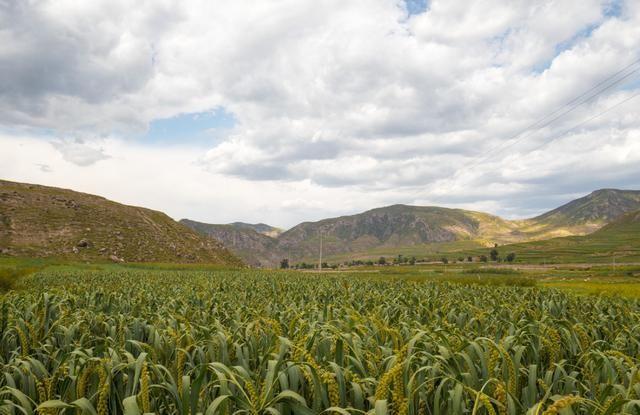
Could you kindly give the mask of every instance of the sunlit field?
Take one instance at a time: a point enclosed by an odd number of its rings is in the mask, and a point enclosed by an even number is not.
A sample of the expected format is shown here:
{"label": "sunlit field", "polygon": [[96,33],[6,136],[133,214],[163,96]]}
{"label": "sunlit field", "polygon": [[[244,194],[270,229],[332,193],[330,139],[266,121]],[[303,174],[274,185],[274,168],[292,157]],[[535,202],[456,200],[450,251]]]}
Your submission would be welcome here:
{"label": "sunlit field", "polygon": [[[621,296],[614,292],[595,295],[573,294],[572,280],[584,283],[585,271],[561,270],[525,274],[519,271],[443,268],[387,268],[368,273],[310,273],[220,269],[172,270],[167,267],[77,266],[57,265],[23,277],[2,299],[0,358],[3,364],[2,413],[87,414],[197,414],[315,414],[319,413],[432,414],[589,414],[640,413],[640,376],[637,365],[640,348],[640,303],[634,295]],[[632,269],[613,276],[605,269],[591,271],[601,286],[636,285]],[[566,290],[547,288],[556,285]]]}

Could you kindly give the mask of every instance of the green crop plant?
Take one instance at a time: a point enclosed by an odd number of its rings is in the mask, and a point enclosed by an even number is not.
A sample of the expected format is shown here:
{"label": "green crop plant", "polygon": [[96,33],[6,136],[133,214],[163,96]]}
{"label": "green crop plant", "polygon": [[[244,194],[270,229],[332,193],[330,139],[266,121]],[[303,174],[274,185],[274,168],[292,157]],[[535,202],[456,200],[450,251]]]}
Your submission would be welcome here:
{"label": "green crop plant", "polygon": [[466,285],[437,280],[383,279],[352,274],[330,275],[245,270],[169,271],[140,269],[72,270],[44,270],[26,278],[0,299],[0,362],[4,371],[0,381],[0,413],[7,414],[331,414],[595,414],[640,414],[640,301],[633,299],[574,295],[536,286]]}

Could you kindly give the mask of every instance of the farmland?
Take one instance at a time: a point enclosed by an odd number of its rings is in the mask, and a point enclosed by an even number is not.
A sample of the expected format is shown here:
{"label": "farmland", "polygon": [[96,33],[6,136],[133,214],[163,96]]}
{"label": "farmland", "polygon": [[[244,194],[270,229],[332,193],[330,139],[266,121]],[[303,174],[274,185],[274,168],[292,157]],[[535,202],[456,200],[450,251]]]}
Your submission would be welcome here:
{"label": "farmland", "polygon": [[[526,271],[470,267],[389,267],[365,273],[352,272],[328,274],[166,266],[149,264],[142,266],[39,264],[41,271],[21,278],[2,298],[0,358],[3,364],[2,395],[4,413],[87,414],[127,413],[212,414],[250,413],[315,414],[324,411],[336,413],[416,414],[639,413],[640,377],[638,372],[640,305],[635,290],[638,267],[536,270]],[[591,288],[602,295],[578,295],[574,290]]]}

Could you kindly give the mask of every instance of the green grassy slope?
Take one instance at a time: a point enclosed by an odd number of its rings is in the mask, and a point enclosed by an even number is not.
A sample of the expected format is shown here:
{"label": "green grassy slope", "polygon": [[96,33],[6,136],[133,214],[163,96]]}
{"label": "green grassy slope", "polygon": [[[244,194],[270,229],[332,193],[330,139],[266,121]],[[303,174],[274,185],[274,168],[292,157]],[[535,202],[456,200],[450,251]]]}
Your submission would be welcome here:
{"label": "green grassy slope", "polygon": [[0,181],[0,255],[16,256],[66,258],[77,260],[97,260],[122,259],[134,262],[200,262],[238,265],[242,263],[218,242],[202,236],[160,212],[138,207],[124,205],[110,201],[101,197],[58,188],[5,181]]}
{"label": "green grassy slope", "polygon": [[443,257],[457,258],[456,253],[460,251],[478,250],[486,248],[486,244],[481,241],[475,240],[459,240],[459,241],[431,243],[394,247],[384,246],[370,249],[365,251],[344,253],[326,256],[325,261],[332,264],[338,264],[351,261],[351,260],[376,261],[381,257],[385,257],[385,259],[390,261],[400,255],[407,258],[415,257],[419,261],[437,261]]}
{"label": "green grassy slope", "polygon": [[[600,263],[604,262],[609,263],[614,261],[621,262],[640,262],[640,210],[626,214],[590,235],[565,237],[532,242],[505,245],[498,248],[499,252],[504,255],[510,252],[516,253],[518,261],[537,263]],[[487,254],[487,249],[468,252],[473,255]]]}

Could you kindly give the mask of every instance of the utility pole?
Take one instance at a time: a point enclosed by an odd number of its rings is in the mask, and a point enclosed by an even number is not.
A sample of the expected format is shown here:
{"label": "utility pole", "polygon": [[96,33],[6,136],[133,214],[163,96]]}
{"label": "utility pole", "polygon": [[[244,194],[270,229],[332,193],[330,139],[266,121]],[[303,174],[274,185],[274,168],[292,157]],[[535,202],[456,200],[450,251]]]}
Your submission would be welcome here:
{"label": "utility pole", "polygon": [[319,271],[322,271],[322,232],[320,232],[320,244],[319,261]]}

